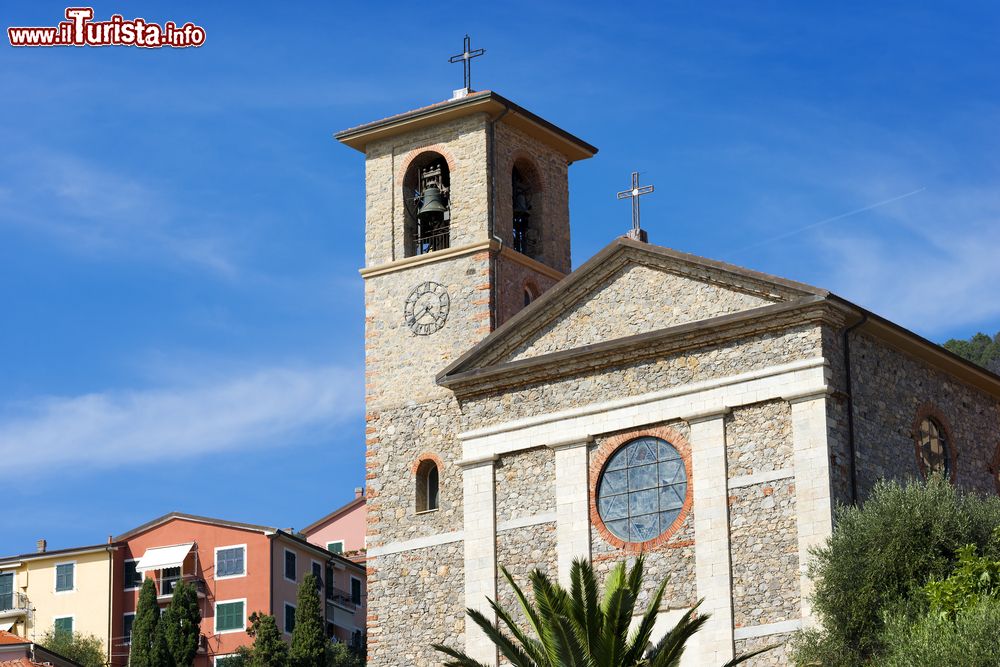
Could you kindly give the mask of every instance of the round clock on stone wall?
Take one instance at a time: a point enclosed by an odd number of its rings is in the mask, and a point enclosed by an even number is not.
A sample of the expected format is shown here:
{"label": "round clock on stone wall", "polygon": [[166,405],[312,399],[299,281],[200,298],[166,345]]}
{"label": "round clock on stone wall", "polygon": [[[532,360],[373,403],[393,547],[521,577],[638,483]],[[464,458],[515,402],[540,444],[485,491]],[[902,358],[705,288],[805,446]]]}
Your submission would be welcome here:
{"label": "round clock on stone wall", "polygon": [[418,285],[410,293],[405,303],[404,316],[406,323],[415,335],[430,335],[441,329],[447,320],[450,306],[450,298],[445,287],[439,283],[427,281]]}

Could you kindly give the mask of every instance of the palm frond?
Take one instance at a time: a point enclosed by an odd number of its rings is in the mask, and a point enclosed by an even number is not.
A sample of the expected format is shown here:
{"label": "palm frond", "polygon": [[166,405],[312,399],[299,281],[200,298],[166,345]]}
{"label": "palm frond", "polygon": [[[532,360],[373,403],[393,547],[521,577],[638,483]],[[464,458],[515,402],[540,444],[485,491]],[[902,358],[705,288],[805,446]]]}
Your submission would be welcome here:
{"label": "palm frond", "polygon": [[726,663],[722,667],[732,667],[742,663],[749,659],[780,646],[780,644],[772,644],[741,655]]}

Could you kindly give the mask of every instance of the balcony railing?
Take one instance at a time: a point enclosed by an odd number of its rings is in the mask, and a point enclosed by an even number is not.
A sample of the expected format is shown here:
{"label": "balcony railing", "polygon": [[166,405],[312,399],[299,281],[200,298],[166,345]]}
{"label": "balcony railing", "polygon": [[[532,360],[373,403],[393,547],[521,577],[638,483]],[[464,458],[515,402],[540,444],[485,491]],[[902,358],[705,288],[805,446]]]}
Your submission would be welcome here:
{"label": "balcony railing", "polygon": [[6,617],[15,616],[27,613],[30,608],[30,604],[28,598],[25,594],[18,592],[6,593],[0,596],[0,616]]}
{"label": "balcony railing", "polygon": [[169,600],[173,594],[174,588],[179,581],[183,581],[194,586],[197,593],[198,597],[205,597],[207,593],[207,586],[205,580],[195,575],[184,575],[176,577],[160,578],[159,585],[158,600],[162,601]]}
{"label": "balcony railing", "polygon": [[354,601],[350,592],[336,588],[327,588],[327,600],[355,612],[359,604]]}

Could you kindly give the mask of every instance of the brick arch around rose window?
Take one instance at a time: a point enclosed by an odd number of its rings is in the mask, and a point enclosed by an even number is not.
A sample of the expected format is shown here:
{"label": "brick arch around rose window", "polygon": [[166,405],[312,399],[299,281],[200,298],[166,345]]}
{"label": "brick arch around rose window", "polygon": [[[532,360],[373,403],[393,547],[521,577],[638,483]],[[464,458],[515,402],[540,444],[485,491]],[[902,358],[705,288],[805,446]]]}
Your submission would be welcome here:
{"label": "brick arch around rose window", "polygon": [[940,409],[934,403],[926,402],[919,407],[911,427],[911,434],[914,444],[914,454],[922,477],[926,479],[929,473],[921,449],[921,426],[925,420],[930,420],[935,423],[943,434],[947,450],[948,476],[949,481],[955,483],[957,471],[957,447],[949,421]]}
{"label": "brick arch around rose window", "polygon": [[411,465],[411,470],[414,486],[415,513],[438,510],[440,506],[440,480],[443,464],[439,456],[432,452],[424,452],[417,457]]}
{"label": "brick arch around rose window", "polygon": [[[590,521],[602,539],[610,545],[629,553],[642,553],[674,546],[669,544],[670,539],[679,531],[690,513],[693,503],[693,485],[695,481],[692,470],[691,449],[689,442],[680,432],[668,426],[653,426],[629,431],[610,436],[591,453],[589,472],[589,503]],[[632,441],[643,437],[652,437],[661,439],[672,445],[680,455],[684,465],[687,482],[685,499],[677,517],[667,530],[653,539],[642,542],[627,542],[614,535],[606,526],[598,510],[597,491],[604,468],[613,454]]]}

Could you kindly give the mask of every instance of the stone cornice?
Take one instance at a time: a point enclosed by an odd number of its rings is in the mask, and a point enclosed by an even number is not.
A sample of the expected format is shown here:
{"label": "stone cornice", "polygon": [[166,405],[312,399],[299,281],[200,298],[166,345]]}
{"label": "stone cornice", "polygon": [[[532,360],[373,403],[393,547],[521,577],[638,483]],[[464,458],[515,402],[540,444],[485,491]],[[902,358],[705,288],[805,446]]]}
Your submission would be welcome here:
{"label": "stone cornice", "polygon": [[804,324],[825,322],[837,326],[842,325],[844,313],[839,306],[819,295],[745,311],[576,348],[439,377],[438,382],[463,398],[580,373],[627,364],[747,337],[786,329]]}

